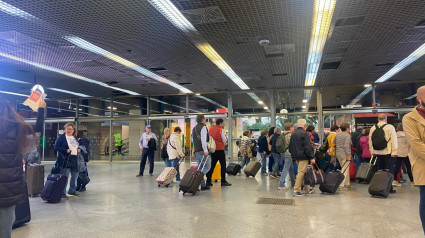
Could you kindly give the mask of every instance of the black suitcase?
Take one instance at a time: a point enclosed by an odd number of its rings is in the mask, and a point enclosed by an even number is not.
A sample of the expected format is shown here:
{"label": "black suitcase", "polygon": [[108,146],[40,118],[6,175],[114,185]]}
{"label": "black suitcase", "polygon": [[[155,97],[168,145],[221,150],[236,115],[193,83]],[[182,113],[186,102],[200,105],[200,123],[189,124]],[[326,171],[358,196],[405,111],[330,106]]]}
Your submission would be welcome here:
{"label": "black suitcase", "polygon": [[[339,187],[344,180],[345,177],[343,173],[345,173],[345,169],[344,172],[338,171],[333,171],[325,175],[325,183],[320,185],[319,190],[323,193],[335,194],[337,191]],[[349,167],[349,165],[348,165],[346,169],[350,168]],[[350,161],[346,161],[346,163],[348,162]]]}
{"label": "black suitcase", "polygon": [[389,195],[392,187],[392,183],[394,179],[394,176],[390,172],[382,170],[375,172],[368,189],[369,193],[373,196],[385,197],[386,199]]}
{"label": "black suitcase", "polygon": [[13,225],[13,228],[15,228],[23,225],[31,220],[30,204],[29,203],[28,194],[27,185],[25,185],[26,193],[27,193],[26,200],[25,202],[21,204],[17,204],[15,207],[15,221]]}
{"label": "black suitcase", "polygon": [[230,175],[234,175],[234,176],[236,175],[240,172],[241,168],[240,164],[235,163],[231,163],[227,166],[226,171],[226,173]]}
{"label": "black suitcase", "polygon": [[248,178],[250,176],[255,177],[255,176],[260,169],[262,164],[256,161],[250,161],[246,166],[244,170],[244,172]]}
{"label": "black suitcase", "polygon": [[370,163],[361,163],[356,175],[356,179],[360,182],[370,183],[370,182],[372,179],[375,172],[375,170],[376,156],[374,162],[372,162],[373,158],[371,158]]}
{"label": "black suitcase", "polygon": [[56,203],[60,202],[65,188],[68,177],[60,174],[49,174],[46,181],[44,188],[41,195],[41,198],[45,201],[52,203]]}

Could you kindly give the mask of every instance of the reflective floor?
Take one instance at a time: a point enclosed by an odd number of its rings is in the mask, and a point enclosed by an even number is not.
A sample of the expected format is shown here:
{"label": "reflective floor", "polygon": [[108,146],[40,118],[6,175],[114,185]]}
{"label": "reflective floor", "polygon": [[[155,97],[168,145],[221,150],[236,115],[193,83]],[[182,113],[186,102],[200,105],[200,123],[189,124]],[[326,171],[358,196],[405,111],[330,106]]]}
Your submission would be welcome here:
{"label": "reflective floor", "polygon": [[[168,188],[158,188],[155,179],[165,165],[156,162],[154,176],[134,177],[138,172],[138,163],[90,163],[89,170],[91,181],[86,192],[57,204],[47,204],[39,198],[30,198],[32,219],[30,223],[13,231],[13,238],[30,237],[56,238],[61,237],[97,237],[101,238],[114,237],[299,237],[424,237],[418,214],[419,189],[406,184],[397,189],[397,193],[387,199],[371,198],[367,192],[367,185],[353,184],[353,189],[334,195],[322,195],[318,191],[306,197],[295,198],[295,205],[261,205],[255,203],[259,197],[292,198],[292,191],[277,191],[278,180],[259,175],[255,178],[247,178],[243,176],[232,176],[227,179],[233,186],[221,188],[220,183],[215,183],[210,191],[203,191],[192,197],[178,193],[178,185],[174,183]],[[52,165],[47,163],[45,171],[49,171]]]}

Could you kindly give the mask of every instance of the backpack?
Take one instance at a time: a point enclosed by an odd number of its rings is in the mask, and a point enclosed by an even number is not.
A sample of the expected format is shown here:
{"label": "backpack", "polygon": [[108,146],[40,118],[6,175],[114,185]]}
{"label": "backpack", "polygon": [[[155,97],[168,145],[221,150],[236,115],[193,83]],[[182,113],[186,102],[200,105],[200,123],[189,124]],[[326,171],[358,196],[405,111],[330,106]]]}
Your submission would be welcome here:
{"label": "backpack", "polygon": [[279,153],[285,153],[287,150],[289,146],[289,143],[286,143],[286,135],[290,133],[291,132],[287,132],[287,133],[281,135],[277,138],[276,145],[276,151]]}
{"label": "backpack", "polygon": [[376,150],[382,150],[386,148],[389,140],[387,141],[385,138],[385,131],[382,129],[388,124],[384,124],[384,125],[380,127],[377,125],[375,125],[375,129],[371,137],[373,149]]}

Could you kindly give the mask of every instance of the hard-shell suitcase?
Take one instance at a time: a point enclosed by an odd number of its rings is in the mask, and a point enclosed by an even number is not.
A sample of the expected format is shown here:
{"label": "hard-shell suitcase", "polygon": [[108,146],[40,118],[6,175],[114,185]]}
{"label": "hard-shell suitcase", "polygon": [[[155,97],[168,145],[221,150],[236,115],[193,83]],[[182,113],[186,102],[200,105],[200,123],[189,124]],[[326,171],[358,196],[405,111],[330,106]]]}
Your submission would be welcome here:
{"label": "hard-shell suitcase", "polygon": [[[345,173],[345,169],[343,172],[339,171],[333,171],[325,175],[325,183],[320,185],[319,190],[323,193],[335,194],[337,191],[339,187],[344,180],[345,177],[343,173]],[[347,161],[344,163],[350,162],[352,161]],[[348,165],[346,169],[348,169],[349,166]]]}
{"label": "hard-shell suitcase", "polygon": [[49,174],[46,181],[44,188],[41,195],[41,198],[45,201],[52,203],[57,203],[61,201],[62,195],[65,188],[68,177],[60,174]]}
{"label": "hard-shell suitcase", "polygon": [[25,176],[25,180],[27,184],[28,192],[29,195],[33,197],[34,196],[41,194],[42,191],[44,187],[44,165],[37,164],[33,164],[33,165],[26,166]]}
{"label": "hard-shell suitcase", "polygon": [[349,168],[350,181],[351,180],[355,180],[357,171],[356,172],[355,163],[350,163]]}
{"label": "hard-shell suitcase", "polygon": [[392,185],[394,178],[393,174],[387,171],[381,170],[375,173],[370,183],[368,191],[373,196],[385,197],[386,198],[389,196]]}
{"label": "hard-shell suitcase", "polygon": [[236,163],[231,163],[227,166],[226,171],[226,173],[230,175],[234,175],[234,176],[240,172],[241,168],[240,164]]}
{"label": "hard-shell suitcase", "polygon": [[163,186],[168,187],[169,185],[173,180],[177,174],[177,170],[173,167],[166,167],[161,173],[156,180],[157,183],[158,181],[158,187]]}
{"label": "hard-shell suitcase", "polygon": [[373,157],[372,157],[369,163],[361,163],[361,164],[358,171],[357,170],[356,179],[360,182],[358,183],[362,182],[369,183],[372,179],[375,172],[375,170],[376,156],[374,162],[371,161],[373,161]]}
{"label": "hard-shell suitcase", "polygon": [[26,200],[24,203],[18,204],[15,207],[15,223],[14,221],[13,228],[15,228],[21,226],[26,223],[28,223],[31,219],[30,205],[29,202],[28,195],[26,196]]}
{"label": "hard-shell suitcase", "polygon": [[217,163],[214,169],[212,174],[212,178],[211,179],[217,182],[219,180],[221,180],[221,166],[220,162],[217,162]]}
{"label": "hard-shell suitcase", "polygon": [[[190,193],[194,196],[196,194],[201,183],[204,177],[204,173],[200,171],[191,169],[187,170],[185,174],[180,182],[179,187],[179,191],[183,192],[183,194]],[[201,161],[201,165],[203,162],[203,166],[198,166],[204,168],[207,160],[209,156],[204,156],[204,157]]]}
{"label": "hard-shell suitcase", "polygon": [[255,177],[255,176],[260,169],[262,164],[256,161],[250,161],[246,166],[244,170],[244,172],[248,178],[250,176]]}

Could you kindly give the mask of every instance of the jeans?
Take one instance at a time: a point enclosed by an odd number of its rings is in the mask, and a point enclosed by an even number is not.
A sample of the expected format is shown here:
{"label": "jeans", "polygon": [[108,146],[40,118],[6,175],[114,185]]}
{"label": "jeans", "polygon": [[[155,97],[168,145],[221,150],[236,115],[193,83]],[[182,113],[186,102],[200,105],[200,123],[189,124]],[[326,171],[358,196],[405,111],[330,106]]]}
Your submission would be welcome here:
{"label": "jeans", "polygon": [[420,192],[420,196],[419,213],[422,225],[422,227],[425,234],[425,187],[424,185],[420,185],[422,186],[419,186]]}
{"label": "jeans", "polygon": [[[63,174],[69,178],[69,174],[71,174],[70,183],[68,193],[70,194],[74,194],[76,191],[76,185],[77,179],[79,174],[76,168],[68,168],[64,170],[65,174]],[[66,194],[66,190],[68,182],[68,179],[65,186],[63,192],[64,196]]]}
{"label": "jeans", "polygon": [[221,183],[223,183],[227,182],[226,179],[226,160],[224,150],[216,150],[214,154],[213,152],[211,155],[211,167],[210,171],[206,174],[208,183],[211,183],[212,174],[213,174],[217,162],[220,162],[221,168]]}
{"label": "jeans", "polygon": [[413,177],[411,169],[411,165],[408,157],[398,157],[396,158],[394,174],[394,179],[396,179],[401,166],[402,162],[406,165],[407,173],[411,182],[413,182]]}
{"label": "jeans", "polygon": [[261,153],[261,165],[262,163],[261,169],[261,173],[263,174],[267,173],[267,154]]}
{"label": "jeans", "polygon": [[176,159],[170,160],[166,159],[169,161],[170,164],[171,165],[166,167],[173,167],[177,170],[176,181],[180,181],[179,163],[179,159],[178,158],[174,158]]}
{"label": "jeans", "polygon": [[172,167],[171,160],[167,157],[168,158],[164,158],[164,163],[166,167]]}
{"label": "jeans", "polygon": [[301,187],[304,181],[304,178],[308,164],[309,161],[307,160],[299,160],[297,161],[296,161],[298,169],[298,174],[297,172],[296,180],[294,188],[294,192],[301,192]]}
{"label": "jeans", "polygon": [[356,170],[357,172],[361,164],[362,163],[364,162],[361,154],[359,155],[360,154],[355,154],[355,164]]}
{"label": "jeans", "polygon": [[11,238],[12,227],[15,220],[15,204],[14,206],[4,207],[0,207],[0,238]]}
{"label": "jeans", "polygon": [[279,185],[277,186],[281,187],[285,187],[285,181],[288,174],[288,172],[291,180],[292,186],[293,188],[295,184],[295,177],[294,173],[292,156],[289,154],[280,154],[283,155],[284,161],[284,166],[281,177],[280,178]]}
{"label": "jeans", "polygon": [[269,155],[269,159],[268,168],[270,173],[273,171],[274,161],[273,155],[271,154]]}
{"label": "jeans", "polygon": [[249,159],[246,155],[242,161],[241,166],[241,171],[243,169],[245,165],[247,165],[250,161],[250,157]]}
{"label": "jeans", "polygon": [[[201,152],[195,152],[195,155],[197,159],[198,169],[198,171],[200,171],[204,173],[205,174],[207,174],[211,168],[211,157],[208,155],[206,159],[203,151],[199,151]],[[201,187],[205,187],[205,182],[204,178],[202,178],[201,185]]]}
{"label": "jeans", "polygon": [[154,169],[154,151],[152,151],[146,148],[143,148],[141,160],[139,174],[142,176],[145,168],[147,157],[149,160],[149,173],[152,174]]}
{"label": "jeans", "polygon": [[276,175],[280,174],[279,173],[279,165],[281,161],[283,158],[280,153],[272,153],[273,157],[275,161],[273,168],[273,172],[272,173]]}

